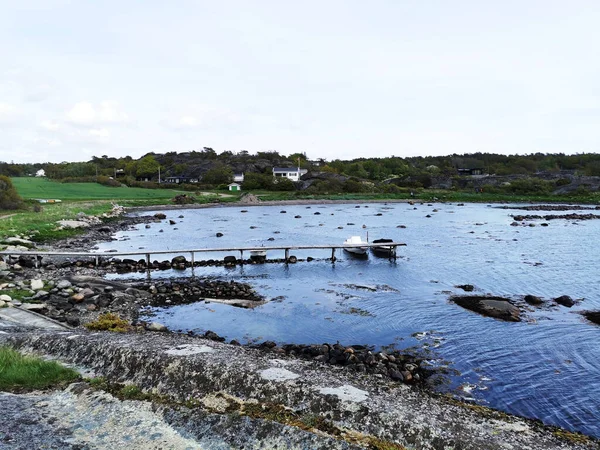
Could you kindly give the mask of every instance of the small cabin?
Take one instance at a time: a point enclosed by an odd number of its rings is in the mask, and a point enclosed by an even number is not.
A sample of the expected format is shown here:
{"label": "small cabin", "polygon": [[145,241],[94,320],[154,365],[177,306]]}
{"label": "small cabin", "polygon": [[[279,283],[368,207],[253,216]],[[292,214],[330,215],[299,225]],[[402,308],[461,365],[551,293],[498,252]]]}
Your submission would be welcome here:
{"label": "small cabin", "polygon": [[301,176],[309,172],[305,169],[295,168],[281,168],[273,167],[273,175],[275,179],[280,178],[286,178],[292,181],[299,181]]}
{"label": "small cabin", "polygon": [[240,184],[236,183],[230,183],[228,186],[229,191],[241,191],[241,187]]}

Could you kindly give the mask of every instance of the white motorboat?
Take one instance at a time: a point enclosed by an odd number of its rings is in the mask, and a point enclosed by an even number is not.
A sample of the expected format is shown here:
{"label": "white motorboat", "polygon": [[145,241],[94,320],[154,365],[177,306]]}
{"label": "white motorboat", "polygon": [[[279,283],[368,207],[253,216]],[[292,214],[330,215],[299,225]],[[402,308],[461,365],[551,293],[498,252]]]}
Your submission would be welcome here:
{"label": "white motorboat", "polygon": [[361,236],[352,236],[344,241],[343,248],[346,252],[356,255],[362,256],[367,254],[368,247],[362,246],[368,242],[362,241]]}
{"label": "white motorboat", "polygon": [[250,258],[252,261],[263,262],[266,260],[267,255],[267,251],[265,250],[251,250],[250,253]]}

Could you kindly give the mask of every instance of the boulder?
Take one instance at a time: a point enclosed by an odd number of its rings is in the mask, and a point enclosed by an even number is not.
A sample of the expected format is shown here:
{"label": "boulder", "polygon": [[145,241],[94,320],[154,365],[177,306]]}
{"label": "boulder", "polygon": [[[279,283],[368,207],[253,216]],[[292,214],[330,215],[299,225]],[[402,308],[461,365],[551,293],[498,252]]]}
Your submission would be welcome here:
{"label": "boulder", "polygon": [[454,296],[449,299],[464,308],[478,313],[487,317],[491,317],[497,319],[512,322],[517,322],[521,321],[520,314],[520,310],[509,301],[511,300],[502,297],[484,296]]}
{"label": "boulder", "polygon": [[83,294],[79,293],[78,293],[71,296],[71,301],[73,301],[75,303],[81,303],[84,299],[85,298]]}
{"label": "boulder", "polygon": [[168,331],[168,329],[165,325],[155,322],[152,323],[146,326],[146,328],[148,331],[152,331],[163,332]]}
{"label": "boulder", "polygon": [[3,243],[5,244],[12,245],[16,245],[25,246],[23,247],[31,248],[35,247],[35,243],[29,240],[21,238],[15,237],[11,237],[4,239]]}
{"label": "boulder", "polygon": [[45,309],[48,306],[44,303],[25,303],[21,305],[21,309],[25,309],[30,311],[39,312]]}
{"label": "boulder", "polygon": [[569,296],[568,295],[564,295],[554,299],[555,302],[563,306],[571,308],[575,303],[573,299]]}
{"label": "boulder", "polygon": [[160,220],[166,219],[166,214],[162,213],[158,212],[160,213],[153,214],[155,215],[153,217]]}
{"label": "boulder", "polygon": [[56,288],[61,289],[67,289],[72,286],[71,282],[67,280],[61,280],[56,284]]}
{"label": "boulder", "polygon": [[44,282],[40,279],[33,279],[32,281],[31,279],[30,285],[32,290],[36,291],[40,290],[44,288]]}
{"label": "boulder", "polygon": [[40,291],[37,291],[33,298],[37,300],[38,299],[45,297],[49,295],[49,292],[42,290],[38,290]]}
{"label": "boulder", "polygon": [[[19,255],[19,261],[18,259],[20,266],[28,268],[34,268],[35,266],[35,261],[33,257],[23,255]],[[16,268],[17,265],[13,265],[13,269],[17,269]]]}
{"label": "boulder", "polygon": [[5,301],[3,302],[9,301],[13,300],[12,299],[9,295],[3,294],[1,295],[0,296],[0,301]]}
{"label": "boulder", "polygon": [[539,297],[532,295],[525,295],[524,300],[527,303],[531,305],[539,305],[543,304],[543,300]]}
{"label": "boulder", "polygon": [[469,284],[464,284],[466,285],[458,285],[454,287],[464,290],[466,292],[471,292],[474,290],[474,286]]}
{"label": "boulder", "polygon": [[231,264],[235,265],[237,261],[235,256],[225,256],[224,259],[224,263],[227,264]]}
{"label": "boulder", "polygon": [[185,257],[180,255],[175,257],[171,260],[171,265],[174,265],[185,264],[187,261]]}
{"label": "boulder", "polygon": [[586,311],[582,313],[589,321],[597,325],[600,325],[600,311]]}

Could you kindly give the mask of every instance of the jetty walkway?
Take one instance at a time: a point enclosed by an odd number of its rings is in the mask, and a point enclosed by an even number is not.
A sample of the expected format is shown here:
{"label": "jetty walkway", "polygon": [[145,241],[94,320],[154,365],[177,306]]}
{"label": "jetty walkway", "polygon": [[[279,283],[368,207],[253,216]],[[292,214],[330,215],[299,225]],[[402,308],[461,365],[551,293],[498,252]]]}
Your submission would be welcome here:
{"label": "jetty walkway", "polygon": [[387,242],[385,243],[362,243],[358,245],[290,245],[276,246],[230,247],[190,249],[158,250],[146,250],[119,252],[80,252],[34,251],[16,251],[8,250],[0,251],[0,256],[25,256],[34,257],[36,266],[37,267],[42,257],[91,258],[95,260],[96,265],[99,265],[100,259],[122,257],[143,256],[146,262],[147,266],[150,266],[152,257],[156,255],[190,255],[190,261],[193,267],[196,261],[196,255],[206,253],[239,252],[241,260],[244,261],[244,251],[252,256],[252,252],[284,251],[285,256],[284,259],[285,263],[293,261],[294,256],[290,256],[290,251],[295,250],[331,250],[331,254],[330,261],[336,262],[335,252],[339,249],[362,247],[373,248],[373,247],[389,249],[389,259],[397,259],[397,247],[406,245],[405,243],[395,242]]}

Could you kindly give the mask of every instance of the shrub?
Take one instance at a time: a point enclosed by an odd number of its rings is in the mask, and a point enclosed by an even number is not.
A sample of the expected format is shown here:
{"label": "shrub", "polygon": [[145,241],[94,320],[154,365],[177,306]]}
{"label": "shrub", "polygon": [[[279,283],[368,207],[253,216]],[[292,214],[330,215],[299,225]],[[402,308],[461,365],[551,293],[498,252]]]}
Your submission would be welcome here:
{"label": "shrub", "polygon": [[121,318],[115,313],[104,313],[99,316],[97,320],[85,324],[85,327],[90,330],[99,331],[126,332],[131,330],[131,325],[125,320]]}
{"label": "shrub", "polygon": [[196,198],[192,196],[188,196],[187,194],[180,194],[182,195],[178,195],[171,200],[176,204],[181,204],[179,205],[187,204],[191,204],[196,202]]}
{"label": "shrub", "polygon": [[516,194],[523,195],[545,195],[550,193],[554,189],[554,184],[551,182],[535,178],[527,178],[529,179],[524,179],[512,181],[505,189],[509,192]]}
{"label": "shrub", "polygon": [[11,180],[6,176],[0,174],[0,210],[10,210],[19,209],[23,207],[23,201],[17,192],[13,185]]}

